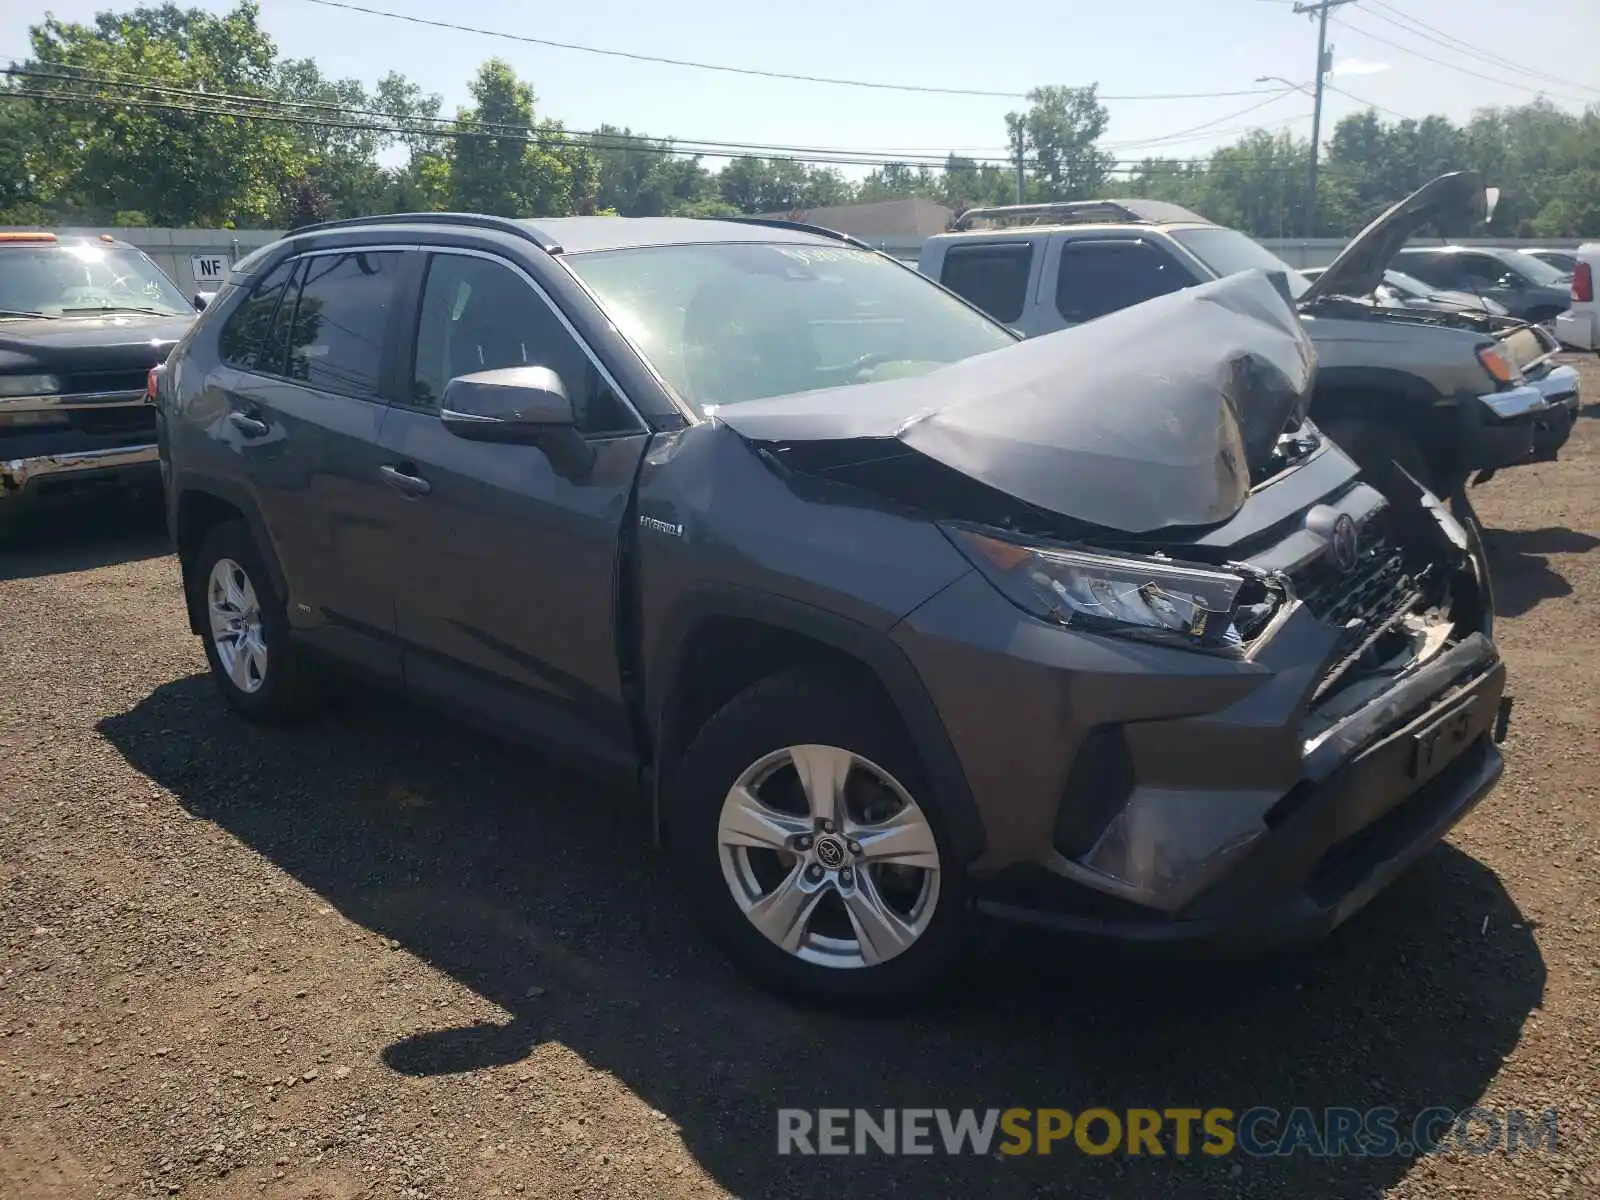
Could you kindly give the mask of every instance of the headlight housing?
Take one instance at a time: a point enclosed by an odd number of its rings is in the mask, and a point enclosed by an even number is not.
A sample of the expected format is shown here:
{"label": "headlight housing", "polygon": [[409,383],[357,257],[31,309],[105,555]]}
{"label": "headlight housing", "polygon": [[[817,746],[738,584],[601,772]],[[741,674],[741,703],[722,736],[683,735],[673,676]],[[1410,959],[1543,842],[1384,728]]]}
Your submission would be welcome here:
{"label": "headlight housing", "polygon": [[1489,345],[1478,348],[1477,355],[1480,363],[1497,384],[1504,386],[1520,384],[1523,378],[1521,370],[1500,345]]}
{"label": "headlight housing", "polygon": [[1012,602],[1033,615],[1064,626],[1223,653],[1237,653],[1244,643],[1235,619],[1237,603],[1247,578],[1234,572],[1179,563],[1166,558],[1116,555],[1014,541],[964,526],[944,526],[955,545]]}
{"label": "headlight housing", "polygon": [[9,397],[58,393],[60,389],[60,381],[58,377],[46,374],[0,375],[0,397]]}

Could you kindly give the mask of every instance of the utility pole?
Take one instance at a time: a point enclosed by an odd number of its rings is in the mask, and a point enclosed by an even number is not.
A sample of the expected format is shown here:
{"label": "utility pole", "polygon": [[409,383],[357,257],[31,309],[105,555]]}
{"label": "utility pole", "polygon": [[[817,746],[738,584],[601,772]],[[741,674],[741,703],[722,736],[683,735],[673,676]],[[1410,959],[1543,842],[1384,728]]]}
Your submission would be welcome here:
{"label": "utility pole", "polygon": [[1307,207],[1304,237],[1315,237],[1317,225],[1317,190],[1320,126],[1325,76],[1331,66],[1331,54],[1326,44],[1328,12],[1332,9],[1354,1],[1352,0],[1322,0],[1316,3],[1294,3],[1294,13],[1316,14],[1318,21],[1317,69],[1315,80],[1315,92],[1306,202]]}
{"label": "utility pole", "polygon": [[1015,125],[1014,133],[1016,203],[1021,204],[1025,202],[1026,181],[1025,176],[1025,161],[1026,131],[1022,121],[1018,120]]}

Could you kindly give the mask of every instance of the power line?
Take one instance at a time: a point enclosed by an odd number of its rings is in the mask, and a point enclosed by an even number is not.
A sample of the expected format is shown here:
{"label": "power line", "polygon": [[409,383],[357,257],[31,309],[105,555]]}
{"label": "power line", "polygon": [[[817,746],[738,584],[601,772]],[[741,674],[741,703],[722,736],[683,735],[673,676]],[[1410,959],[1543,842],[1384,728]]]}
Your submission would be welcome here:
{"label": "power line", "polygon": [[[380,125],[366,122],[320,121],[308,115],[290,114],[292,122],[374,133],[388,132],[412,136],[449,136],[452,130],[478,136],[507,136],[524,131],[524,126],[351,108],[327,102],[297,101],[275,97],[246,95],[102,78],[95,73],[63,74],[12,67],[0,70],[3,75],[104,86],[174,96],[207,104],[238,103],[277,109],[305,109],[341,117],[369,117],[398,124]],[[868,164],[886,160],[942,167],[949,152],[896,156],[885,150],[783,145],[693,138],[659,138],[646,135],[607,131],[560,131],[565,135],[584,138],[600,149],[634,149],[651,152],[728,157],[727,150],[832,155],[851,161],[858,157]],[[987,164],[1010,161],[994,157]],[[967,154],[975,162],[985,161]]]}
{"label": "power line", "polygon": [[[757,77],[826,85],[928,94],[1027,100],[1028,93],[928,85],[905,84],[775,71],[638,53],[555,40],[375,8],[340,0],[304,0],[307,3],[431,27],[628,60]],[[1262,89],[1193,93],[1158,93],[1098,96],[1102,101],[1183,100],[1261,94]]]}
{"label": "power line", "polygon": [[1286,88],[1275,92],[1265,100],[1258,102],[1238,111],[1189,128],[1143,141],[1135,141],[1106,143],[1102,148],[1107,150],[1150,145],[1183,140],[1188,136],[1207,130],[1275,103],[1298,89]]}
{"label": "power line", "polygon": [[[364,133],[430,137],[475,136],[520,138],[542,143],[583,144],[592,149],[624,149],[655,154],[736,158],[784,158],[819,164],[877,166],[892,164],[943,169],[950,154],[923,157],[899,155],[883,150],[735,142],[706,139],[659,138],[606,131],[546,130],[524,138],[528,127],[351,108],[321,101],[300,101],[112,79],[104,76],[131,74],[124,72],[93,72],[68,66],[77,75],[13,67],[0,70],[3,75],[140,91],[189,100],[191,105],[145,101],[82,92],[17,90],[14,94],[28,98],[107,104],[124,103],[137,107],[199,114],[269,119],[283,123]],[[1147,139],[1108,144],[1104,150],[1129,149],[1173,143],[1281,99],[1295,89],[1277,90],[1268,100],[1183,131]],[[1009,166],[1012,160],[963,155],[971,165],[961,164],[961,169]],[[313,113],[327,113],[338,118],[367,117],[378,121],[324,120]],[[238,112],[221,104],[244,104],[267,112]]]}
{"label": "power line", "polygon": [[[409,114],[351,108],[341,103],[303,100],[212,91],[204,88],[177,88],[149,83],[149,74],[98,67],[91,69],[57,61],[13,55],[0,55],[14,62],[23,60],[73,74],[58,74],[14,66],[0,71],[3,75],[86,81],[147,91],[192,96],[209,100],[231,100],[317,110],[348,115],[367,115],[397,120],[452,124],[460,119],[418,113]],[[853,148],[847,147],[791,147],[791,149],[876,155],[901,154],[942,159],[947,155],[982,156],[1010,161],[1006,147],[987,146]],[[673,143],[741,147],[768,146],[764,143],[743,143],[718,140],[652,135],[627,131],[593,131],[591,136],[623,142]],[[478,127],[484,129],[501,127],[490,123]]]}
{"label": "power line", "polygon": [[[18,88],[0,91],[0,99],[22,99],[45,102],[152,109],[198,116],[208,116],[374,133],[417,134],[450,139],[482,137],[564,148],[597,148],[588,141],[595,135],[578,131],[501,132],[471,127],[469,122],[463,128],[419,130],[405,126],[331,120],[295,114],[242,111],[135,98]],[[675,145],[654,147],[634,146],[629,149],[666,156],[701,156],[743,160],[766,160],[776,157],[787,161],[816,165],[886,167],[890,165],[944,167],[944,162],[908,162],[902,158],[842,157],[838,155],[762,154],[724,150],[698,152]],[[960,169],[980,169],[986,165],[969,159],[970,167],[962,165]]]}
{"label": "power line", "polygon": [[1537,87],[1484,74],[1461,65],[1437,58],[1351,23],[1342,18],[1332,18],[1340,25],[1359,35],[1389,46],[1420,59],[1459,73],[1502,86],[1534,93],[1538,95],[1554,95],[1569,102],[1584,104],[1590,103],[1585,99],[1552,92],[1547,88]]}
{"label": "power line", "polygon": [[1366,107],[1371,108],[1403,121],[1416,119],[1365,99],[1340,86],[1326,82],[1325,87],[1329,90],[1336,92]]}
{"label": "power line", "polygon": [[1396,27],[1459,53],[1464,53],[1495,66],[1547,82],[1599,93],[1600,88],[1555,76],[1543,70],[1529,68],[1490,51],[1485,50],[1424,22],[1381,0],[1371,0],[1371,4],[1399,19],[1392,19],[1370,9],[1371,15]]}

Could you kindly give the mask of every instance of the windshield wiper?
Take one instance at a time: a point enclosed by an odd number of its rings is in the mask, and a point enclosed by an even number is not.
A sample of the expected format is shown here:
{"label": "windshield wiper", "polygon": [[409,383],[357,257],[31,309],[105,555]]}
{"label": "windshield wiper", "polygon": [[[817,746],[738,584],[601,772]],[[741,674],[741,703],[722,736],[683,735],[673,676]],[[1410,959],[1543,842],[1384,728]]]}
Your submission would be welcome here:
{"label": "windshield wiper", "polygon": [[94,306],[63,308],[62,313],[110,312],[135,313],[153,315],[181,315],[172,311],[145,307],[110,305]]}
{"label": "windshield wiper", "polygon": [[0,309],[0,317],[38,318],[48,316],[41,312],[27,310],[18,310]]}

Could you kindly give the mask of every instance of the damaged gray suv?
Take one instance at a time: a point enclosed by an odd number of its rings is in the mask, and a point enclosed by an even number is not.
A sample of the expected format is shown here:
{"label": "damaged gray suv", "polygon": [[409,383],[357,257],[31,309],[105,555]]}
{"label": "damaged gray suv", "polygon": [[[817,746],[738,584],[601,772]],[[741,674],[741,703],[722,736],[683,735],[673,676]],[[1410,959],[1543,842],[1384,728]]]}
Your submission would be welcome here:
{"label": "damaged gray suv", "polygon": [[1249,271],[1026,342],[915,272],[839,234],[784,222],[593,218],[525,221],[436,213],[310,227],[243,260],[157,380],[160,456],[188,607],[223,698],[251,719],[309,715],[332,666],[354,670],[642,788],[704,925],[741,968],[789,992],[828,1000],[905,999],[923,992],[958,958],[982,915],[1135,941],[1268,945],[1330,930],[1439,840],[1497,781],[1507,705],[1477,544],[1429,492],[1386,500],[1306,417],[1316,360],[1300,322],[1265,274]]}

